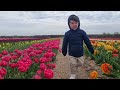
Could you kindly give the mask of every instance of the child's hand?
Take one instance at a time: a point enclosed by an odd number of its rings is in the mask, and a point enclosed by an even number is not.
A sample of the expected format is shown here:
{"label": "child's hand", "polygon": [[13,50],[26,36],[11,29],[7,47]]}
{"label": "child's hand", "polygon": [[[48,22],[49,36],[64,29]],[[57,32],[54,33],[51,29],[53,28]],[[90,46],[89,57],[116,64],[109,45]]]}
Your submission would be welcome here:
{"label": "child's hand", "polygon": [[59,52],[62,52],[62,49],[59,49]]}

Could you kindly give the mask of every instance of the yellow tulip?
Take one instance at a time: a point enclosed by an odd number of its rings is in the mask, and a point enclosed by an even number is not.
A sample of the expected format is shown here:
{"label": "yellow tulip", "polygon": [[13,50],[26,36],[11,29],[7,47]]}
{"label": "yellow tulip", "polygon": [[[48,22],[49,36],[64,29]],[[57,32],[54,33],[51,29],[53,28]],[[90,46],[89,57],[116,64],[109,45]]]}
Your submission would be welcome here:
{"label": "yellow tulip", "polygon": [[99,54],[99,51],[98,50],[94,50],[94,55]]}

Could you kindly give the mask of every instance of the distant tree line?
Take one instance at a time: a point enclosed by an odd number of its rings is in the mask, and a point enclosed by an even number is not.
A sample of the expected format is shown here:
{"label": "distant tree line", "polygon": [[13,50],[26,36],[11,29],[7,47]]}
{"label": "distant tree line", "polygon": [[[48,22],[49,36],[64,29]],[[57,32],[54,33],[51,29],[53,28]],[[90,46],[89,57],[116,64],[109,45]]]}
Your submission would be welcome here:
{"label": "distant tree line", "polygon": [[93,34],[87,35],[91,38],[120,38],[120,36],[119,32],[115,32],[114,34],[107,33],[99,34]]}
{"label": "distant tree line", "polygon": [[[27,36],[20,36],[14,35],[16,36],[0,36],[0,38],[57,38],[65,36],[63,35],[41,35]],[[107,33],[99,34],[89,34],[87,35],[91,38],[120,38],[120,36],[119,32],[115,32],[114,34]]]}
{"label": "distant tree line", "polygon": [[28,36],[20,36],[14,35],[16,36],[0,36],[0,38],[52,38],[63,37],[63,35],[40,35]]}

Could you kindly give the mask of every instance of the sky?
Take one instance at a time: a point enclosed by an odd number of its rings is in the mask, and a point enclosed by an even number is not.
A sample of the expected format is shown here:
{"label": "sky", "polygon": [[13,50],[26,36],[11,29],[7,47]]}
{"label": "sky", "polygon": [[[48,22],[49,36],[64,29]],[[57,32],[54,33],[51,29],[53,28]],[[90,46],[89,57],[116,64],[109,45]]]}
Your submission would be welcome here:
{"label": "sky", "polygon": [[80,28],[84,30],[87,34],[95,34],[110,33],[119,32],[120,34],[120,11],[0,11],[0,36],[6,36],[21,35],[25,36],[38,35],[64,35],[65,32],[69,30],[68,23],[68,17],[72,14],[74,14],[78,16],[80,20]]}

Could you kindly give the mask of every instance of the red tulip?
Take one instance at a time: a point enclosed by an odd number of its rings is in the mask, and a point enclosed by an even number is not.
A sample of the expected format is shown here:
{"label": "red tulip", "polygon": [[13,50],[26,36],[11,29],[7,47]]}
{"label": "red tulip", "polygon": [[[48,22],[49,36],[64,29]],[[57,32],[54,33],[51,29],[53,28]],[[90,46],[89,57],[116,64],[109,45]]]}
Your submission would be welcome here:
{"label": "red tulip", "polygon": [[45,57],[41,57],[40,59],[40,63],[43,63],[47,61],[47,58]]}
{"label": "red tulip", "polygon": [[37,75],[36,76],[35,74],[34,79],[42,79],[41,76]]}
{"label": "red tulip", "polygon": [[37,70],[36,74],[40,75],[42,72],[41,70]]}
{"label": "red tulip", "polygon": [[40,69],[43,70],[44,70],[48,67],[43,63],[40,64]]}
{"label": "red tulip", "polygon": [[31,56],[36,56],[36,53],[34,52],[32,52],[28,55]]}
{"label": "red tulip", "polygon": [[4,79],[5,78],[0,75],[0,79]]}
{"label": "red tulip", "polygon": [[8,53],[8,51],[7,50],[3,50],[2,53],[2,55],[7,55]]}
{"label": "red tulip", "polygon": [[18,70],[21,72],[27,72],[28,68],[29,67],[25,64],[21,65],[23,66],[18,67]]}
{"label": "red tulip", "polygon": [[17,63],[11,63],[8,65],[12,68],[16,68],[18,66]]}
{"label": "red tulip", "polygon": [[3,78],[7,73],[7,70],[4,68],[0,68],[0,74]]}
{"label": "red tulip", "polygon": [[40,63],[39,62],[38,58],[34,58],[34,62],[36,63]]}
{"label": "red tulip", "polygon": [[8,62],[12,59],[11,56],[6,56],[2,57],[2,60]]}
{"label": "red tulip", "polygon": [[2,54],[0,54],[0,59],[2,56]]}
{"label": "red tulip", "polygon": [[2,60],[0,63],[0,66],[7,66],[8,64],[8,62]]}
{"label": "red tulip", "polygon": [[54,75],[54,73],[52,69],[48,69],[44,70],[44,77],[48,79],[52,79]]}
{"label": "red tulip", "polygon": [[118,50],[113,50],[112,53],[114,54],[118,54]]}
{"label": "red tulip", "polygon": [[113,57],[118,57],[120,55],[116,54],[112,54]]}

